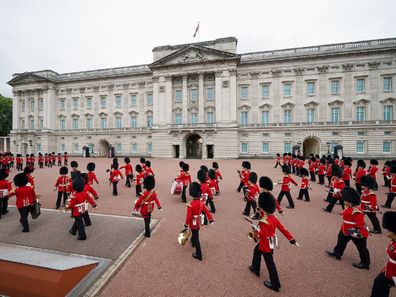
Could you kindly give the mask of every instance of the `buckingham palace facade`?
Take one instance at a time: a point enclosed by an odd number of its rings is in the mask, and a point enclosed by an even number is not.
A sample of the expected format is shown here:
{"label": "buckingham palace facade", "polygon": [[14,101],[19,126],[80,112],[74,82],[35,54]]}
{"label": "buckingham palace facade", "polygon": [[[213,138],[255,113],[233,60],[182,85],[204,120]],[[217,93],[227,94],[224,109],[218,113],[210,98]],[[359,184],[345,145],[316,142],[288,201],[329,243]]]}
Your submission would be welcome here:
{"label": "buckingham palace facade", "polygon": [[18,73],[8,82],[13,88],[13,128],[10,134],[13,153],[65,152],[79,156],[85,145],[96,155],[105,155],[112,146],[117,155],[146,156],[165,158],[218,158],[273,157],[275,153],[287,152],[298,147],[306,155],[312,153],[325,154],[336,145],[342,145],[345,155],[353,156],[387,158],[395,154],[396,128],[394,116],[396,101],[394,82],[396,75],[396,38],[237,54],[237,38],[231,37],[189,44],[160,46],[153,49],[153,60],[151,64],[59,74],[52,70]]}

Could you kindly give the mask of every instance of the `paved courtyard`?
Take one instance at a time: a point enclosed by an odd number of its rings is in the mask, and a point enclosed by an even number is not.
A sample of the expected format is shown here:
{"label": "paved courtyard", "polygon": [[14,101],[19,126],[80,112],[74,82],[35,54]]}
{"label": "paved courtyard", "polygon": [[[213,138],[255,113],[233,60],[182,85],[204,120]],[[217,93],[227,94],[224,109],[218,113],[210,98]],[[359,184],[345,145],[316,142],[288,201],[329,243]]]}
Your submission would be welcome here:
{"label": "paved courtyard", "polygon": [[[334,260],[325,254],[325,250],[334,248],[341,223],[340,206],[335,206],[333,213],[329,214],[321,210],[326,204],[322,201],[326,196],[325,187],[313,183],[310,203],[295,200],[299,189],[293,186],[292,193],[296,206],[293,210],[286,209],[287,199],[282,200],[285,216],[278,216],[287,229],[293,233],[302,248],[292,245],[280,234],[280,243],[274,256],[282,286],[280,293],[275,293],[264,287],[262,281],[269,278],[263,262],[259,279],[248,270],[255,244],[246,237],[250,227],[242,218],[244,203],[241,195],[235,191],[239,181],[236,172],[243,160],[219,160],[223,180],[220,185],[221,195],[215,198],[217,211],[214,215],[215,223],[202,229],[200,237],[203,254],[202,263],[191,257],[193,250],[190,245],[180,246],[176,239],[185,218],[186,207],[178,196],[170,195],[169,191],[172,178],[179,174],[178,160],[167,160],[151,159],[156,178],[158,196],[163,207],[162,213],[156,209],[153,216],[159,220],[150,239],[145,239],[101,291],[100,296],[290,296],[335,296],[368,296],[375,277],[383,267],[386,259],[385,248],[388,241],[384,235],[371,235],[368,242],[372,262],[371,269],[362,271],[352,267],[352,263],[359,260],[356,248],[350,243],[341,261]],[[52,211],[44,214],[38,220],[31,223],[31,233],[21,235],[16,209],[11,209],[10,214],[0,220],[3,232],[0,236],[0,241],[52,249],[61,248],[66,251],[89,255],[111,258],[120,253],[143,228],[143,221],[132,219],[120,219],[116,217],[92,215],[94,225],[87,228],[88,241],[79,243],[67,233],[71,220],[61,211]],[[119,185],[119,196],[113,198],[105,169],[110,168],[111,159],[98,158],[92,159],[70,158],[77,160],[82,171],[90,160],[96,162],[96,173],[100,182],[95,188],[99,194],[98,207],[89,211],[93,213],[120,216],[130,216],[135,198],[134,188],[126,188],[122,180]],[[55,205],[56,194],[53,190],[59,167],[43,169],[37,169],[35,173],[37,193],[42,196],[41,201],[43,207],[53,209]],[[273,168],[274,160],[251,160],[252,168],[259,176],[268,175],[275,181],[281,178],[281,170]],[[201,164],[211,167],[211,160],[188,160],[193,178]],[[378,192],[380,204],[384,202],[386,189],[381,186]],[[55,221],[57,228],[44,229]],[[279,187],[275,187],[274,196],[280,192]],[[382,184],[382,176],[378,176],[379,184]],[[59,241],[66,244],[59,247]],[[301,178],[295,177],[298,184]],[[138,159],[132,159],[134,165]]]}

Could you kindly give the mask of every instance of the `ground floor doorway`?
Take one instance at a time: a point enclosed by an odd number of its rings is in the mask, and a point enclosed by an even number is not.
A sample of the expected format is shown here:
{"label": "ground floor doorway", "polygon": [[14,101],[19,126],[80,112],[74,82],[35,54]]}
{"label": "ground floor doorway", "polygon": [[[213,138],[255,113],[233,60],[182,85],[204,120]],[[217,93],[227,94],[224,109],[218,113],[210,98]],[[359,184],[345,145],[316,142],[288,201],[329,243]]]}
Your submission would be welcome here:
{"label": "ground floor doorway", "polygon": [[202,157],[202,139],[200,135],[196,134],[190,134],[186,139],[186,158],[195,159],[201,159]]}
{"label": "ground floor doorway", "polygon": [[313,137],[311,137],[306,139],[305,139],[303,143],[303,153],[304,157],[308,158],[309,157],[311,153],[315,155],[320,154],[320,143],[318,139]]}

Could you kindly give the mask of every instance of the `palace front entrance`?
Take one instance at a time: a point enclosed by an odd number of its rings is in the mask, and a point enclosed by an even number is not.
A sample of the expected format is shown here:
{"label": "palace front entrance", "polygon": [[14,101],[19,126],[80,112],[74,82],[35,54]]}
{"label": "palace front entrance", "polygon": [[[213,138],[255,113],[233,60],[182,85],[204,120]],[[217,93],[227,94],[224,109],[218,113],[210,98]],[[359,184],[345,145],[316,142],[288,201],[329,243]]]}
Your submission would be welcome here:
{"label": "palace front entrance", "polygon": [[202,157],[202,137],[197,134],[192,134],[186,138],[186,158],[195,159],[201,159]]}

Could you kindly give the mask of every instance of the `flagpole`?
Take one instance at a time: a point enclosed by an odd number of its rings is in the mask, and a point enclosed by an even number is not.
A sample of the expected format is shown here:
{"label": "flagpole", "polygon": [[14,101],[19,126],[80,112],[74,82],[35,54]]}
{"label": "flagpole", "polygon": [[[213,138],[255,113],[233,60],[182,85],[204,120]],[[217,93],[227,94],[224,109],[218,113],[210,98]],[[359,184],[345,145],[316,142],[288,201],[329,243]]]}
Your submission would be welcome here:
{"label": "flagpole", "polygon": [[[200,42],[200,33],[201,29],[199,26],[198,35],[198,42]],[[198,21],[198,23],[200,27],[200,23]]]}

